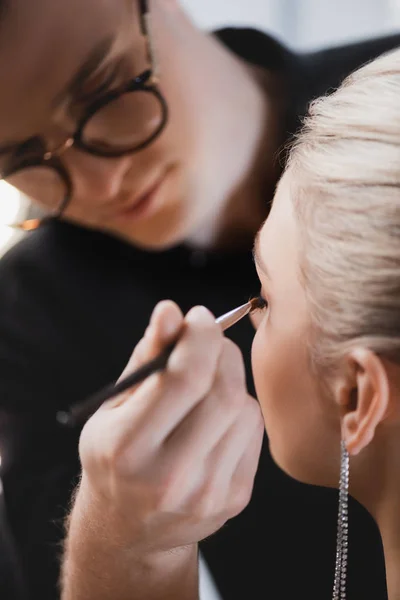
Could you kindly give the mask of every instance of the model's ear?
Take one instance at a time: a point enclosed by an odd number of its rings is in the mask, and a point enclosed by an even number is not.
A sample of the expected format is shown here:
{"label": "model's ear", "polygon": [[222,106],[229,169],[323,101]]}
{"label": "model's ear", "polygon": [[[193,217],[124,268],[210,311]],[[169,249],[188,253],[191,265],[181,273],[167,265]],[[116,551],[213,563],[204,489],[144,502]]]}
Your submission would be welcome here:
{"label": "model's ear", "polygon": [[358,348],[350,352],[346,358],[348,369],[346,383],[340,387],[338,400],[342,408],[342,437],[350,455],[355,455],[370,444],[374,437],[378,425],[383,421],[388,410],[390,398],[390,390],[388,374],[383,361],[373,352],[364,348]]}

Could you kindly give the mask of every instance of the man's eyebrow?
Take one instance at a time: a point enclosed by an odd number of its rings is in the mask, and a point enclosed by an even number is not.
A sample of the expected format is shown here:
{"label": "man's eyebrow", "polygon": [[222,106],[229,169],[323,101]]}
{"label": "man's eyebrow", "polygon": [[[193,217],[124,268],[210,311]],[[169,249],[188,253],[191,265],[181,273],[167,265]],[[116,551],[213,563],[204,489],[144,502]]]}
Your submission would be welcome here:
{"label": "man's eyebrow", "polygon": [[91,51],[88,56],[71,79],[66,85],[62,91],[58,93],[52,101],[51,105],[54,110],[56,108],[63,103],[68,96],[72,96],[82,85],[101,65],[109,53],[115,41],[113,36],[109,36],[101,40]]}
{"label": "man's eyebrow", "polygon": [[[100,41],[91,51],[81,66],[61,92],[51,101],[51,106],[54,111],[68,96],[72,96],[92,73],[96,71],[102,63],[112,48],[114,41],[114,37],[110,36]],[[0,145],[0,155],[14,151],[27,140],[16,141],[4,142]]]}
{"label": "man's eyebrow", "polygon": [[262,229],[260,229],[257,234],[255,240],[253,248],[253,259],[257,266],[263,273],[268,279],[271,279],[266,265],[262,258],[260,251],[260,238]]}

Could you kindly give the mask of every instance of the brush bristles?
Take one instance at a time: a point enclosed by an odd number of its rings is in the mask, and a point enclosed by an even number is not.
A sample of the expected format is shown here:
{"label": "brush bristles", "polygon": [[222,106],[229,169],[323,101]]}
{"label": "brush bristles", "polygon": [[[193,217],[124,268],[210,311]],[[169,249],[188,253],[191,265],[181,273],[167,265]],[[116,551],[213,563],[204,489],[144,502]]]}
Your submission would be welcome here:
{"label": "brush bristles", "polygon": [[265,303],[263,299],[259,296],[257,297],[251,298],[249,301],[251,305],[250,313],[256,310],[261,309],[263,308]]}

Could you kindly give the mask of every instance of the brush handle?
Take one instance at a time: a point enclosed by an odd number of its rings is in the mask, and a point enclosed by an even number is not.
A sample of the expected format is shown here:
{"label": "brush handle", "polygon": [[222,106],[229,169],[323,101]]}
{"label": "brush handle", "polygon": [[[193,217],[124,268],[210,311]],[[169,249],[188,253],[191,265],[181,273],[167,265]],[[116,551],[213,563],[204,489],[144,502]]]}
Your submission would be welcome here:
{"label": "brush handle", "polygon": [[[169,358],[176,345],[177,341],[172,343],[155,358],[136,370],[130,375],[115,384],[113,383],[107,386],[84,401],[74,405],[67,411],[61,411],[57,413],[56,418],[59,424],[68,427],[74,427],[83,424],[93,413],[97,411],[104,402],[111,399],[121,393],[138,384],[152,374],[165,368]],[[254,299],[249,302],[240,306],[216,319],[216,323],[225,331],[257,307],[258,299]]]}
{"label": "brush handle", "polygon": [[115,384],[110,384],[91,396],[82,403],[75,404],[67,411],[62,411],[58,412],[56,418],[61,425],[69,427],[74,427],[83,424],[105,401],[109,400],[143,381],[152,374],[164,369],[173,350],[177,342],[174,342],[161,352],[157,357],[140,367],[131,374],[126,377]]}

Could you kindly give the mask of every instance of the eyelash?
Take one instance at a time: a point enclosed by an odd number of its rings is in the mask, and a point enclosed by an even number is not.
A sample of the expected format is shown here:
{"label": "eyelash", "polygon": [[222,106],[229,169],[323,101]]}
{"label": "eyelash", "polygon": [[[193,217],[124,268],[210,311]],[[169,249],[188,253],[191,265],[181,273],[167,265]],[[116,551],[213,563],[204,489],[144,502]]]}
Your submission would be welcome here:
{"label": "eyelash", "polygon": [[259,295],[252,299],[253,304],[254,308],[253,311],[260,310],[258,311],[263,311],[267,309],[269,304],[267,300],[260,293]]}

